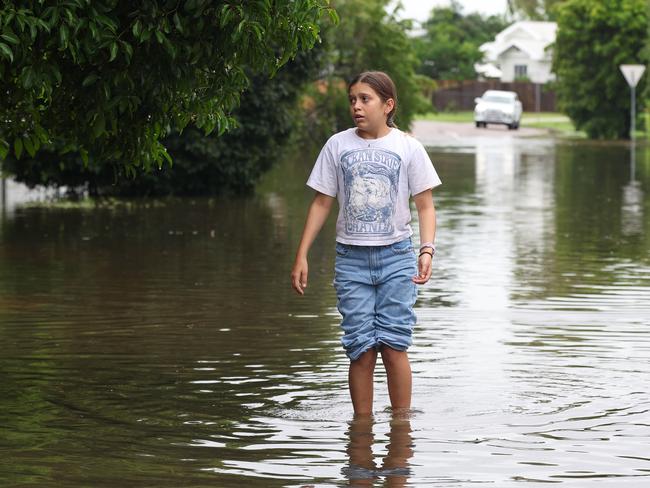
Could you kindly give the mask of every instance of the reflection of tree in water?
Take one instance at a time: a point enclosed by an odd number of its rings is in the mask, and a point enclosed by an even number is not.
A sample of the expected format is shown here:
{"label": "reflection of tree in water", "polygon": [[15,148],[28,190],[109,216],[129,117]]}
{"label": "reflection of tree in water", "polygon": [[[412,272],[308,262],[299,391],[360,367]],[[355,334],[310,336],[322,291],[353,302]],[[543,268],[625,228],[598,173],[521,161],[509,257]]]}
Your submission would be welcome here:
{"label": "reflection of tree in water", "polygon": [[573,293],[575,285],[601,285],[616,280],[615,271],[603,265],[614,256],[619,260],[637,261],[647,259],[647,250],[650,246],[650,219],[638,219],[632,233],[627,217],[626,207],[632,204],[641,213],[650,206],[650,165],[647,161],[648,149],[637,154],[637,161],[641,162],[637,168],[633,202],[628,201],[630,180],[627,149],[621,146],[582,143],[574,145],[559,145],[557,149],[555,192],[555,233],[556,246],[546,258],[547,288],[550,294]]}
{"label": "reflection of tree in water", "polygon": [[[0,355],[4,392],[0,410],[12,412],[5,427],[13,433],[5,441],[26,454],[18,467],[23,482],[37,459],[55,454],[62,458],[53,468],[60,474],[48,474],[45,464],[39,472],[50,479],[61,479],[72,458],[102,479],[169,475],[165,481],[211,478],[197,469],[206,466],[205,455],[214,466],[215,451],[186,445],[190,440],[232,435],[232,424],[264,409],[279,407],[273,397],[298,382],[306,389],[317,390],[324,385],[310,385],[310,375],[296,379],[296,364],[311,372],[332,361],[338,331],[327,314],[336,303],[330,288],[334,241],[331,227],[326,229],[311,253],[310,289],[304,300],[295,296],[289,286],[289,274],[310,194],[304,192],[304,179],[293,183],[286,176],[270,201],[265,195],[239,199],[209,199],[127,202],[95,208],[22,208],[3,222],[0,245],[0,301],[10,307],[0,307],[0,340],[11,347],[11,354]],[[104,452],[122,452],[134,462],[126,471],[120,459],[104,459]],[[183,470],[177,461],[182,458],[197,458]],[[137,457],[142,451],[156,457]],[[257,454],[243,451],[251,459]]]}

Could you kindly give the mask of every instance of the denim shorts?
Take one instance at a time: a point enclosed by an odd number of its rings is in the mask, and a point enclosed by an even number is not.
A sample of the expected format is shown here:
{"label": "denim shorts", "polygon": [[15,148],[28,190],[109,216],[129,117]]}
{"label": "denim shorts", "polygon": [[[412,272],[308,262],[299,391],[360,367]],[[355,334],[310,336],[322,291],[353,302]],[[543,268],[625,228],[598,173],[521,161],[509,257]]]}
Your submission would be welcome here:
{"label": "denim shorts", "polygon": [[417,262],[411,239],[408,239],[385,246],[359,246],[336,243],[336,253],[334,286],[337,294],[337,307],[343,318],[341,325],[344,333],[341,342],[349,358],[354,361],[371,348],[379,349],[383,344],[399,351],[405,351],[411,344],[412,329],[417,319],[413,310],[417,295],[416,284],[411,280],[417,273]]}

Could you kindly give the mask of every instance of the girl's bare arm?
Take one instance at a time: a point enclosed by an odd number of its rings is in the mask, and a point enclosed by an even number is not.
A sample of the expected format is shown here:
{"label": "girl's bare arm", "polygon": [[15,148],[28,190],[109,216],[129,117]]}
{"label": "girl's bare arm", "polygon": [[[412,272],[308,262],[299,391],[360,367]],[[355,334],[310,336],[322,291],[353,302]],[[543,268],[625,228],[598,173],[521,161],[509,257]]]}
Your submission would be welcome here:
{"label": "girl's bare arm", "polygon": [[[413,197],[418,213],[420,240],[421,243],[434,242],[436,229],[436,217],[435,208],[432,195],[432,190],[428,189],[418,194]],[[412,279],[417,284],[424,284],[430,279],[432,271],[432,257],[427,253],[418,257],[418,275]]]}
{"label": "girl's bare arm", "polygon": [[291,274],[291,281],[293,289],[302,296],[308,281],[308,265],[307,256],[310,248],[325,222],[329,214],[335,198],[319,192],[317,192],[309,208],[304,228]]}

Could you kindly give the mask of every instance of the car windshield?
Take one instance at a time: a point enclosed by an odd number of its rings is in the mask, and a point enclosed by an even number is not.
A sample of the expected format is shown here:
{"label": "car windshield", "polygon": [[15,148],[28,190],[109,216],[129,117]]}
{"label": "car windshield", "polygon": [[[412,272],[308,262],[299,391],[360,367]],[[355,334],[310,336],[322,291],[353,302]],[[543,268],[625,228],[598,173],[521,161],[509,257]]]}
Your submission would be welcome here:
{"label": "car windshield", "polygon": [[482,100],[486,102],[497,103],[511,104],[514,100],[512,98],[493,95],[488,95],[483,97],[482,96]]}

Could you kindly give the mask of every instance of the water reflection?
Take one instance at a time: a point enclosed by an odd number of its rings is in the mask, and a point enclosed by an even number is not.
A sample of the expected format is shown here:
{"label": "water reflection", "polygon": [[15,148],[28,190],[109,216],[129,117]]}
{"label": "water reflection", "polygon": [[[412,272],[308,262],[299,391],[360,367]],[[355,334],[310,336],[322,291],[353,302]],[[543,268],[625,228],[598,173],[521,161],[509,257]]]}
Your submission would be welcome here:
{"label": "water reflection", "polygon": [[630,150],[630,181],[624,186],[623,193],[622,218],[622,231],[625,237],[643,233],[643,205],[644,199],[643,190],[640,182],[636,180],[636,146],[632,144]]}
{"label": "water reflection", "polygon": [[49,189],[39,187],[35,189],[31,189],[25,185],[17,182],[10,178],[3,178],[0,172],[0,212],[5,216],[12,215],[15,209],[28,202],[43,202],[58,198],[65,193],[65,189],[61,190]]}
{"label": "water reflection", "polygon": [[[353,419],[349,424],[347,453],[349,457],[349,463],[342,471],[351,487],[374,486],[375,481],[385,479],[387,486],[397,488],[407,486],[408,480],[411,473],[409,462],[415,452],[411,435],[412,430],[409,417],[410,413],[399,413],[392,416],[388,426],[377,425],[372,416],[360,416]],[[386,427],[390,430],[384,435],[387,437],[385,445],[378,439],[374,431]],[[373,451],[380,447],[384,447],[383,452],[376,456]]]}
{"label": "water reflection", "polygon": [[439,223],[435,278],[420,290],[412,358],[414,415],[399,420],[383,410],[389,403],[384,375],[378,370],[374,417],[366,421],[353,419],[346,385],[347,359],[339,347],[339,321],[332,285],[334,218],[330,220],[310,254],[310,291],[301,300],[292,294],[287,279],[311,194],[304,184],[313,155],[288,160],[268,175],[254,198],[127,203],[101,208],[13,208],[0,223],[0,371],[0,418],[4,419],[0,447],[10,455],[0,458],[0,484],[39,486],[117,486],[149,484],[159,486],[432,486],[467,487],[482,483],[502,487],[519,486],[522,481],[587,486],[608,477],[639,487],[650,475],[648,415],[650,408],[650,221],[650,151],[640,146],[632,179],[625,145],[505,138],[495,142],[485,139],[431,151],[444,184],[436,193]]}

